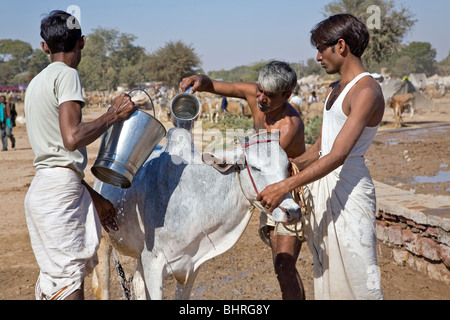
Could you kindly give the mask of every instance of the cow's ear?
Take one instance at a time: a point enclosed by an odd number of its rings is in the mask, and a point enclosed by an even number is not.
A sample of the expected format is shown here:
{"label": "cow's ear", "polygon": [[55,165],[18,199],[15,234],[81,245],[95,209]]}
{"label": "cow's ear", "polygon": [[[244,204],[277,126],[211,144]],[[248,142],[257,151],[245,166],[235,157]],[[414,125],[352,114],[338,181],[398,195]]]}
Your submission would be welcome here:
{"label": "cow's ear", "polygon": [[230,164],[226,164],[220,165],[216,164],[212,164],[212,168],[213,167],[217,170],[222,173],[226,173],[235,168],[235,166]]}
{"label": "cow's ear", "polygon": [[226,151],[206,152],[202,154],[202,160],[204,163],[212,166],[219,171],[223,173],[227,172],[233,168],[238,164],[240,159],[236,155],[235,149],[232,151]]}
{"label": "cow's ear", "polygon": [[232,164],[233,160],[233,154],[227,151],[216,151],[214,152],[204,152],[202,155],[202,160],[205,164],[212,165],[214,164],[221,165],[228,163]]}
{"label": "cow's ear", "polygon": [[207,152],[202,154],[202,161],[206,164],[210,165],[222,173],[224,173],[228,171],[232,168],[235,166],[232,164],[227,164],[225,160],[226,160],[225,157],[219,157],[212,153]]}

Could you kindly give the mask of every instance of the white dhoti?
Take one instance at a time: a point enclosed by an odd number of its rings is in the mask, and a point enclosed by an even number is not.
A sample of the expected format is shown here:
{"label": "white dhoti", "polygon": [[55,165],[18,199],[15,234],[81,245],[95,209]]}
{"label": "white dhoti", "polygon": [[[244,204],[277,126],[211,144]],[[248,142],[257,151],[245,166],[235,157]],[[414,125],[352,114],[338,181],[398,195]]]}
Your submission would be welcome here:
{"label": "white dhoti", "polygon": [[306,218],[307,222],[305,229],[308,244],[314,257],[314,281],[315,299],[383,299],[380,283],[380,276],[377,263],[376,248],[375,219],[376,202],[374,186],[364,162],[364,157],[347,158],[345,164],[323,178],[309,185],[312,197],[308,199],[307,204],[310,211]]}
{"label": "white dhoti", "polygon": [[25,200],[25,206],[26,218],[32,247],[38,264],[40,268],[40,273],[36,286],[36,299],[64,299],[80,287],[85,277],[95,266],[97,262],[97,251],[101,235],[101,226],[91,197],[86,187],[81,184],[81,180],[75,172],[66,168],[39,169],[31,184]]}

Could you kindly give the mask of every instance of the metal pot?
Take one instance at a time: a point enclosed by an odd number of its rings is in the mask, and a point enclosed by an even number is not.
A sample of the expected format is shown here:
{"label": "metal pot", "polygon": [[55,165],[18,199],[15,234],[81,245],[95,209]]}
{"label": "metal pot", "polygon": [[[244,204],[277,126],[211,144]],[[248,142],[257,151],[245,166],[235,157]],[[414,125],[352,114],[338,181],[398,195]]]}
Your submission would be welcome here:
{"label": "metal pot", "polygon": [[173,99],[171,103],[171,120],[174,126],[186,129],[186,130],[191,131],[193,124],[198,117],[201,107],[200,103],[196,96],[190,93],[190,87],[186,92],[176,95]]}
{"label": "metal pot", "polygon": [[136,110],[128,119],[117,123],[111,126],[103,135],[97,158],[91,170],[95,177],[104,182],[122,188],[129,188],[137,173],[158,144],[166,136],[166,130],[162,123],[153,116],[141,110]]}

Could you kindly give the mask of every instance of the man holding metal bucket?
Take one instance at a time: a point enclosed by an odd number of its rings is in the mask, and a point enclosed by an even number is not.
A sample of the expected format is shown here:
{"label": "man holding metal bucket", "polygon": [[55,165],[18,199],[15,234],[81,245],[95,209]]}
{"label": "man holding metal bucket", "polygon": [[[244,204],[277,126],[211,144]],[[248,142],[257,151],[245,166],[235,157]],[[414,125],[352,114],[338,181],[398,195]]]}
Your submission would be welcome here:
{"label": "man holding metal bucket", "polygon": [[[214,81],[205,75],[195,75],[182,80],[180,87],[183,92],[192,85],[191,93],[204,91],[224,96],[245,99],[249,104],[254,121],[254,128],[257,132],[262,129],[280,131],[280,144],[290,158],[296,158],[305,152],[304,131],[304,124],[298,112],[289,104],[288,100],[297,85],[297,77],[295,71],[285,62],[274,61],[261,68],[258,83],[234,83]],[[296,233],[285,228],[280,224],[276,224],[270,216],[262,213],[261,218],[260,234],[263,240],[271,246],[275,271],[281,288],[283,299],[305,299],[302,281],[295,265],[301,248],[301,242]]]}
{"label": "man holding metal bucket", "polygon": [[35,156],[34,165],[37,171],[28,191],[25,201],[25,211],[32,247],[40,269],[40,274],[36,286],[36,299],[84,299],[83,285],[84,279],[89,270],[96,266],[96,254],[101,236],[100,222],[106,231],[118,228],[114,220],[115,210],[111,203],[96,192],[83,180],[87,159],[86,146],[96,140],[114,123],[127,119],[136,109],[129,96],[123,95],[116,98],[108,111],[92,122],[82,122],[82,109],[84,105],[81,82],[76,69],[81,60],[81,51],[84,47],[86,38],[82,35],[80,26],[74,28],[73,21],[74,17],[63,11],[54,11],[41,21],[41,35],[45,42],[41,42],[42,49],[49,55],[52,63],[32,80],[27,90],[25,101],[25,114],[27,118],[27,133]]}

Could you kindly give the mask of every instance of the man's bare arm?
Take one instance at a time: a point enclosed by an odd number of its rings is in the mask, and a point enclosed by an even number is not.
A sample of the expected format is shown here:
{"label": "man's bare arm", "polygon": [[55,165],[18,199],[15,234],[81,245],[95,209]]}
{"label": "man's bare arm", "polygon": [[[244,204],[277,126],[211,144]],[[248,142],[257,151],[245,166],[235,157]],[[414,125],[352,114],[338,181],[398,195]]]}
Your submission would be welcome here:
{"label": "man's bare arm", "polygon": [[121,95],[114,100],[113,104],[109,110],[98,118],[90,122],[82,122],[81,117],[82,113],[81,102],[74,101],[70,101],[62,103],[59,108],[59,122],[64,145],[68,150],[73,151],[90,144],[98,138],[113,124],[121,120],[127,119],[136,109],[136,108],[128,95]]}
{"label": "man's bare arm", "polygon": [[208,76],[204,75],[195,75],[183,79],[180,84],[180,88],[183,92],[187,90],[188,87],[192,87],[191,92],[194,93],[198,91],[201,92],[208,92],[224,96],[230,97],[234,97],[244,99],[256,98],[256,84],[254,83],[241,82],[237,83],[226,82],[211,80]]}
{"label": "man's bare arm", "polygon": [[[356,92],[353,100],[351,112],[345,124],[336,139],[331,152],[305,168],[298,174],[280,182],[269,186],[259,194],[257,199],[264,205],[268,205],[272,211],[281,202],[285,195],[295,188],[308,184],[325,176],[343,164],[358,140],[375,111],[379,106],[379,95],[373,90],[366,88]],[[316,145],[315,150],[311,150],[309,156],[313,156],[318,147]],[[298,157],[307,161],[313,159],[306,157]]]}

